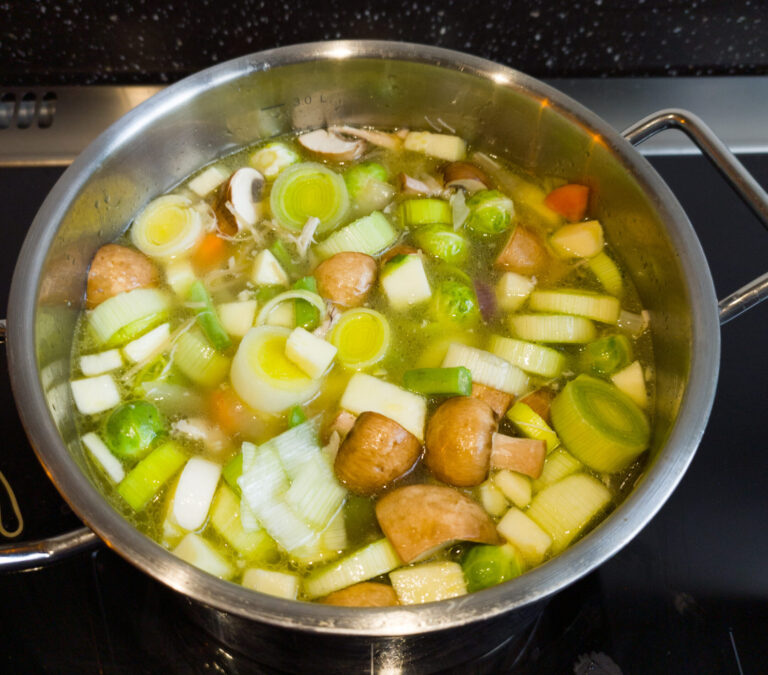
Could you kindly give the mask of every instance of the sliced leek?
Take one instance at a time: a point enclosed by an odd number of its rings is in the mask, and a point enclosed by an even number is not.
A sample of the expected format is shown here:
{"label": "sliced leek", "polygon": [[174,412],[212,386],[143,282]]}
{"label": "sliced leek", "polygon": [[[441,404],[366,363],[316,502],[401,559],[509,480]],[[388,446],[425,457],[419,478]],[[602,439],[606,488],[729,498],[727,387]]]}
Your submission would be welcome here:
{"label": "sliced leek", "polygon": [[366,308],[347,310],[341,317],[331,333],[329,340],[337,349],[337,359],[347,368],[358,370],[369,368],[383,359],[389,349],[391,336],[389,324],[386,318],[380,313],[374,310]]}
{"label": "sliced leek", "polygon": [[610,294],[616,296],[621,296],[623,289],[623,279],[620,271],[617,265],[609,255],[603,251],[589,259],[588,264],[589,268],[606,291]]}
{"label": "sliced leek", "polygon": [[611,493],[600,481],[584,473],[575,473],[547,487],[536,495],[526,513],[534,521],[552,538],[552,553],[557,554],[566,548],[570,542],[586,528],[611,502]]}
{"label": "sliced leek", "polygon": [[532,310],[579,316],[606,323],[615,324],[618,319],[621,308],[618,299],[612,296],[602,295],[573,290],[541,291],[532,291],[529,301],[529,306]]}
{"label": "sliced leek", "polygon": [[176,257],[189,251],[199,242],[204,232],[201,214],[188,198],[178,195],[167,195],[154,200],[147,205],[135,219],[130,231],[132,243],[143,253],[149,257],[167,259]]}
{"label": "sliced leek", "polygon": [[577,458],[596,471],[612,473],[624,468],[647,448],[650,440],[650,427],[646,417],[637,405],[614,385],[587,375],[580,375],[566,385],[562,392],[552,401],[551,410],[553,425],[566,448]]}
{"label": "sliced leek", "polygon": [[417,199],[410,199],[402,202],[399,208],[400,216],[404,227],[408,228],[434,224],[451,225],[453,221],[452,210],[449,202],[441,199],[433,198],[421,198]]}
{"label": "sliced leek", "polygon": [[323,321],[327,313],[325,302],[321,296],[308,290],[299,289],[295,289],[279,294],[266,303],[259,312],[256,318],[256,325],[259,326],[269,323],[270,315],[283,303],[292,300],[301,300],[305,301],[317,309],[319,313],[319,322]]}
{"label": "sliced leek", "polygon": [[248,561],[272,559],[277,551],[275,543],[265,530],[261,529],[250,532],[245,531],[242,524],[240,514],[240,500],[228,485],[221,484],[219,487],[211,508],[210,521],[212,526],[226,542]]}
{"label": "sliced leek", "polygon": [[341,252],[358,252],[373,256],[380,253],[394,243],[399,235],[387,219],[385,215],[379,211],[374,212],[355,221],[333,233],[314,248],[314,252],[321,260]]}
{"label": "sliced leek", "polygon": [[541,314],[520,314],[510,316],[509,321],[510,328],[518,338],[535,342],[558,343],[582,343],[591,341],[596,335],[596,329],[591,320],[577,316]]}
{"label": "sliced leek", "polygon": [[105,343],[113,346],[122,344],[136,337],[143,332],[162,322],[170,306],[170,300],[167,294],[157,289],[139,288],[113,296],[100,304],[88,314],[89,325],[99,343]]}
{"label": "sliced leek", "polygon": [[273,215],[284,228],[300,233],[310,216],[321,220],[316,232],[322,233],[332,230],[342,222],[349,209],[349,198],[343,177],[319,163],[298,163],[285,168],[275,180],[270,197],[270,205]]}
{"label": "sliced leek", "polygon": [[173,354],[173,362],[179,370],[193,381],[204,386],[214,386],[220,383],[226,376],[230,366],[230,359],[219,353],[196,328],[181,334],[177,340]]}
{"label": "sliced leek", "polygon": [[535,493],[567,476],[583,469],[583,464],[566,450],[561,446],[547,455],[541,475],[533,481],[533,489]]}
{"label": "sliced leek", "polygon": [[186,462],[187,456],[179,444],[174,441],[169,441],[155,449],[135,466],[126,476],[118,487],[118,492],[134,511],[142,511],[160,489]]}
{"label": "sliced leek", "polygon": [[564,355],[554,349],[529,342],[493,335],[491,339],[489,348],[492,353],[527,372],[547,377],[557,377],[563,370],[566,360]]}
{"label": "sliced leek", "polygon": [[544,419],[525,403],[518,401],[513,406],[507,413],[507,418],[512,422],[522,435],[528,438],[536,439],[545,441],[547,445],[547,453],[551,452],[560,445],[560,439],[555,431],[548,425]]}
{"label": "sliced leek", "polygon": [[516,366],[501,358],[486,351],[458,343],[451,343],[442,364],[443,368],[463,366],[471,372],[472,381],[518,396],[525,392],[528,386],[528,376]]}
{"label": "sliced leek", "polygon": [[[319,390],[322,380],[310,378],[297,366],[288,359],[285,354],[286,341],[291,333],[290,329],[274,326],[259,326],[249,330],[242,340],[234,357],[230,375],[232,384],[237,394],[254,409],[272,413],[281,412],[311,399]],[[302,293],[300,290],[291,293]]]}

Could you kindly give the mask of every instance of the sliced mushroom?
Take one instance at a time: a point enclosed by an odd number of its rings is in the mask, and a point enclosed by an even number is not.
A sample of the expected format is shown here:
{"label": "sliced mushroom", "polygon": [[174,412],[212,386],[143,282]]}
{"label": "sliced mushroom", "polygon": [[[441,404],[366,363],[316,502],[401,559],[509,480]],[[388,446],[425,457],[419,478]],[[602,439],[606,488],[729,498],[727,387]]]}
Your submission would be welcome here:
{"label": "sliced mushroom", "polygon": [[414,562],[425,558],[457,541],[469,541],[496,545],[499,541],[494,523],[479,504],[453,488],[433,485],[412,485],[396,489],[382,497],[376,505],[376,515],[380,526],[404,563]]}
{"label": "sliced mushroom", "polygon": [[394,150],[399,150],[402,146],[402,139],[393,134],[383,132],[374,130],[357,128],[345,125],[330,126],[328,131],[335,134],[342,134],[355,137],[369,142],[374,145]]}
{"label": "sliced mushroom", "polygon": [[111,297],[123,292],[139,288],[155,286],[158,281],[158,273],[156,267],[146,256],[139,252],[121,245],[107,244],[98,250],[91,263],[88,275],[86,301],[87,307],[92,308]]}
{"label": "sliced mushroom", "polygon": [[489,405],[498,419],[504,416],[514,400],[514,396],[510,394],[491,387],[486,386],[473,381],[472,385],[471,396],[480,400]]}
{"label": "sliced mushroom", "polygon": [[418,460],[421,453],[421,445],[416,437],[393,420],[378,413],[367,411],[360,415],[339,449],[334,466],[336,477],[354,493],[366,496],[378,493],[389,484],[409,471]]}
{"label": "sliced mushroom", "polygon": [[397,596],[393,588],[386,584],[374,582],[362,582],[332,593],[320,600],[324,604],[353,607],[383,607],[400,605]]}
{"label": "sliced mushroom", "polygon": [[471,163],[460,161],[447,164],[443,169],[443,175],[446,187],[451,188],[461,188],[471,193],[490,188],[491,182],[487,175],[478,167]]}
{"label": "sliced mushroom", "polygon": [[357,159],[365,152],[366,143],[360,139],[353,141],[344,139],[339,136],[324,129],[317,130],[300,135],[297,140],[301,146],[311,153],[322,159],[334,161],[349,161]]}
{"label": "sliced mushroom", "polygon": [[415,194],[431,196],[440,195],[443,190],[443,186],[433,177],[427,176],[422,179],[418,179],[404,173],[399,173],[397,179],[399,191],[405,194]]}
{"label": "sliced mushroom", "polygon": [[534,479],[540,476],[542,471],[546,454],[546,442],[538,439],[523,438],[513,437],[498,433],[494,433],[492,437],[491,468],[506,469],[527,475]]}
{"label": "sliced mushroom", "polygon": [[556,394],[550,389],[546,388],[542,388],[534,391],[521,398],[520,402],[527,405],[537,414],[549,424],[551,424],[550,411],[550,405]]}
{"label": "sliced mushroom", "polygon": [[261,199],[265,181],[263,175],[255,169],[248,167],[244,167],[234,172],[229,179],[215,210],[216,211],[218,228],[224,235],[235,236],[239,231],[253,227],[261,215]]}
{"label": "sliced mushroom", "polygon": [[540,274],[546,270],[551,258],[538,234],[526,226],[518,225],[497,257],[494,263],[496,267],[528,276]]}
{"label": "sliced mushroom", "polygon": [[359,306],[364,302],[375,282],[377,274],[377,263],[372,257],[362,253],[352,252],[342,252],[330,257],[319,265],[313,273],[318,285],[318,291],[322,297],[326,298],[337,304],[348,307]]}
{"label": "sliced mushroom", "polygon": [[425,463],[435,476],[440,480],[451,485],[460,486],[472,486],[480,484],[487,476],[489,468],[492,435],[496,430],[496,421],[493,410],[488,404],[478,398],[464,397],[454,397],[444,402],[436,411],[427,423]]}

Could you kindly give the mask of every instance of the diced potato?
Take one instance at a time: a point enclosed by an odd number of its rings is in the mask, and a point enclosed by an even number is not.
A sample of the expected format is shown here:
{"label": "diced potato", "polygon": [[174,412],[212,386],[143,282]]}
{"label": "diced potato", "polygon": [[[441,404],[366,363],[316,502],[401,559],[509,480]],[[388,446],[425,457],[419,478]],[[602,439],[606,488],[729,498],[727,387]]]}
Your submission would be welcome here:
{"label": "diced potato", "polygon": [[648,404],[648,398],[642,366],[639,361],[635,361],[628,366],[614,374],[611,379],[615,386],[630,397],[639,407],[646,408]]}
{"label": "diced potato", "polygon": [[498,281],[496,287],[496,295],[498,304],[500,308],[506,311],[514,311],[520,308],[528,297],[535,287],[535,283],[530,278],[514,272],[505,272]]}
{"label": "diced potato", "polygon": [[566,225],[558,229],[550,238],[550,243],[553,249],[563,259],[575,258],[589,258],[595,256],[603,249],[604,243],[603,230],[599,221],[594,220]]}
{"label": "diced potato", "polygon": [[93,432],[89,432],[82,437],[82,442],[90,452],[92,456],[104,470],[114,483],[120,483],[125,476],[125,472],[121,463],[111,452],[106,445],[97,434]]}
{"label": "diced potato", "polygon": [[280,572],[257,568],[251,568],[245,571],[242,581],[242,585],[253,590],[278,597],[289,599],[296,599],[299,588],[299,577],[294,574]]}
{"label": "diced potato", "polygon": [[515,545],[528,563],[532,565],[540,564],[552,546],[552,539],[545,531],[523,512],[513,506],[507,512],[497,526],[497,530],[506,540]]}
{"label": "diced potato", "polygon": [[242,301],[223,303],[216,307],[216,311],[222,325],[229,335],[236,337],[243,337],[253,325],[257,306],[256,300],[242,300]]}
{"label": "diced potato", "polygon": [[531,480],[528,477],[516,472],[508,470],[499,470],[492,479],[494,484],[503,494],[506,498],[520,508],[524,508],[530,503],[532,494]]}
{"label": "diced potato", "polygon": [[80,368],[84,375],[89,376],[99,375],[121,367],[123,364],[123,359],[118,349],[113,349],[95,354],[85,355],[80,358]]}
{"label": "diced potato", "polygon": [[412,151],[419,152],[448,161],[457,161],[466,158],[466,143],[462,138],[452,135],[420,131],[412,131],[407,134],[404,143],[405,149]]}
{"label": "diced potato", "polygon": [[495,517],[500,517],[506,512],[509,506],[506,496],[491,480],[487,480],[478,487],[478,496],[483,507],[488,514]]}
{"label": "diced potato", "polygon": [[165,268],[166,282],[181,299],[185,298],[191,286],[196,280],[196,276],[190,260],[183,259],[171,262]]}
{"label": "diced potato", "polygon": [[107,374],[72,381],[71,386],[73,397],[77,408],[83,414],[89,415],[105,411],[117,405],[121,399],[119,391],[113,378]]}
{"label": "diced potato", "polygon": [[254,260],[251,276],[253,283],[257,285],[286,285],[288,282],[288,276],[272,253],[268,249],[264,249],[258,254]]}
{"label": "diced potato", "polygon": [[194,533],[188,533],[172,551],[179,558],[213,575],[226,579],[231,578],[234,573],[234,569],[222,555],[215,550],[213,546],[199,535]]}
{"label": "diced potato", "polygon": [[401,604],[417,604],[436,601],[460,596],[466,594],[467,590],[462,568],[458,563],[450,562],[433,562],[398,569],[390,572],[390,580]]}
{"label": "diced potato", "polygon": [[[432,294],[420,255],[407,255],[403,261],[399,263],[394,262],[387,265],[380,281],[390,304],[395,310],[405,310],[415,305],[429,300]],[[397,265],[394,269],[390,268]]]}
{"label": "diced potato", "polygon": [[228,173],[221,168],[216,166],[210,166],[188,183],[188,187],[200,197],[204,197],[216,188],[227,179]]}
{"label": "diced potato", "polygon": [[162,350],[164,346],[170,343],[170,323],[164,323],[124,346],[123,351],[130,362],[135,363],[142,361],[150,356],[154,353],[158,353]]}
{"label": "diced potato", "polygon": [[337,348],[325,340],[314,335],[301,327],[296,327],[286,341],[285,352],[287,358],[298,366],[310,377],[314,379],[321,377],[332,363],[337,353]]}

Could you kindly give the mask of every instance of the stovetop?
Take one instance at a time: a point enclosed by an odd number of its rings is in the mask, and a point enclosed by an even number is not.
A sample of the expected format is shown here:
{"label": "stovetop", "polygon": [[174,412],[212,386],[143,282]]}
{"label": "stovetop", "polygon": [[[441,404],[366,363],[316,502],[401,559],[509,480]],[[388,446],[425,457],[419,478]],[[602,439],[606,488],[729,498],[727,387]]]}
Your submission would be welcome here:
{"label": "stovetop", "polygon": [[[768,552],[768,492],[762,484],[768,474],[768,444],[762,422],[768,394],[768,302],[723,327],[720,381],[711,419],[694,461],[674,494],[648,526],[614,558],[555,597],[528,633],[462,672],[577,673],[767,673],[768,655],[764,642],[768,629]],[[5,672],[108,673],[136,672],[223,673],[264,672],[257,664],[226,649],[191,624],[177,607],[174,594],[104,547],[44,569],[0,575],[0,670]],[[656,154],[650,159],[682,203],[703,244],[720,298],[765,271],[768,266],[768,234],[701,156],[678,154]],[[0,374],[0,422],[4,436],[0,467],[17,492],[26,524],[24,540],[53,534],[78,524],[38,466],[16,416],[5,367]],[[35,211],[63,168],[49,167],[0,168],[0,200],[5,241],[0,253],[1,303],[5,303],[15,257]],[[762,144],[745,142],[740,149],[761,151],[741,157],[761,184],[768,187],[768,154]],[[7,498],[0,496],[3,523],[13,525]],[[593,107],[617,125],[622,123],[601,111],[599,97]]]}

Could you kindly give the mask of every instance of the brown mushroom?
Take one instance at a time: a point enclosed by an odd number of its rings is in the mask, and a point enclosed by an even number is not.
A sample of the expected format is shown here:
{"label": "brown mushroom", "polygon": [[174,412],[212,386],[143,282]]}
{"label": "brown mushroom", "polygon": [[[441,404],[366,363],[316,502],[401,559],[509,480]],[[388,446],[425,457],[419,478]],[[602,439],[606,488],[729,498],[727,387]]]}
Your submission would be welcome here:
{"label": "brown mushroom", "polygon": [[367,411],[360,414],[351,430],[342,443],[335,460],[334,467],[337,478],[354,493],[365,496],[378,493],[389,484],[409,471],[418,460],[421,453],[421,445],[416,437],[393,420],[376,412]]}
{"label": "brown mushroom", "polygon": [[377,273],[377,263],[372,257],[362,253],[352,252],[343,252],[334,255],[321,263],[315,270],[314,274],[320,295],[337,304],[348,307],[360,306],[365,300],[375,282]]}
{"label": "brown mushroom", "polygon": [[443,402],[427,423],[425,462],[427,466],[438,479],[446,483],[457,486],[474,486],[484,481],[488,474],[491,448],[491,437],[497,426],[493,410],[488,404],[478,398],[466,397],[455,397]]}
{"label": "brown mushroom", "polygon": [[325,129],[319,129],[300,135],[297,140],[301,146],[314,155],[322,159],[336,161],[349,161],[357,159],[365,152],[366,143],[359,139],[354,141],[345,139]]}
{"label": "brown mushroom", "polygon": [[487,175],[480,168],[469,162],[460,161],[447,164],[443,169],[443,175],[446,187],[451,188],[461,188],[471,193],[490,188],[491,182]]}
{"label": "brown mushroom", "polygon": [[404,173],[400,173],[397,177],[397,182],[399,190],[404,194],[415,194],[431,196],[440,194],[444,188],[433,176],[425,177],[422,181]]}
{"label": "brown mushroom", "polygon": [[498,419],[504,416],[514,400],[514,396],[506,392],[474,382],[472,384],[471,396],[485,402],[489,405]]}
{"label": "brown mushroom", "polygon": [[386,584],[374,582],[362,582],[334,592],[322,599],[320,603],[338,606],[359,607],[383,607],[400,605],[397,596],[393,588]]}
{"label": "brown mushroom", "polygon": [[326,438],[329,438],[336,431],[342,439],[350,432],[354,425],[356,420],[356,416],[345,410],[339,410],[331,422],[326,431]]}
{"label": "brown mushroom", "polygon": [[550,256],[538,234],[528,227],[518,225],[515,229],[504,247],[497,257],[494,263],[496,267],[528,276],[542,273],[550,262]]}
{"label": "brown mushroom", "polygon": [[546,454],[546,441],[535,439],[513,437],[498,433],[494,433],[492,437],[491,467],[501,469],[507,469],[530,476],[535,479],[541,475]]}
{"label": "brown mushroom", "polygon": [[340,134],[348,136],[352,136],[369,142],[374,145],[387,148],[393,150],[399,150],[402,146],[402,139],[394,134],[369,129],[365,129],[344,125],[330,126],[328,131],[334,134]]}
{"label": "brown mushroom", "polygon": [[263,175],[255,169],[248,167],[242,167],[231,175],[214,208],[217,218],[217,227],[222,234],[234,236],[241,230],[252,227],[257,221],[261,214],[260,204],[265,181]]}
{"label": "brown mushroom", "polygon": [[393,258],[398,255],[404,255],[417,254],[419,253],[419,249],[404,244],[400,244],[393,247],[381,255],[380,260],[380,264],[383,266]]}
{"label": "brown mushroom", "polygon": [[111,297],[123,292],[135,289],[155,286],[158,281],[158,272],[153,263],[143,254],[127,247],[115,244],[108,244],[101,247],[96,253],[90,266],[87,283],[86,306],[91,309]]}
{"label": "brown mushroom", "polygon": [[425,558],[456,541],[469,541],[496,545],[499,541],[495,525],[482,507],[470,498],[453,488],[433,485],[411,485],[396,489],[381,498],[376,505],[376,514],[380,527],[402,560],[407,564]]}
{"label": "brown mushroom", "polygon": [[556,394],[553,390],[546,388],[542,388],[533,391],[519,400],[529,406],[532,410],[549,424],[551,424],[550,411],[551,403]]}

